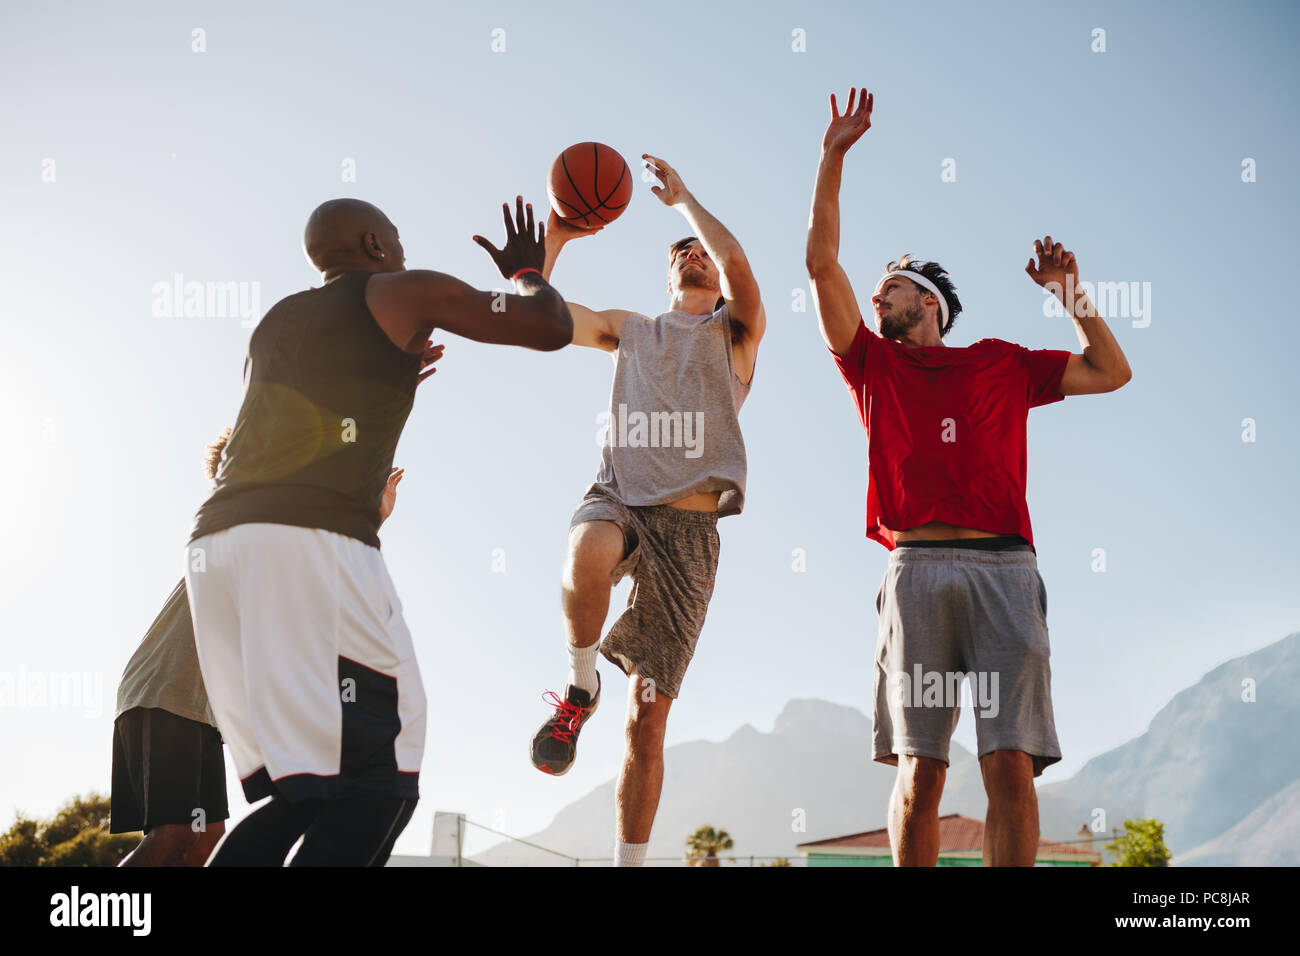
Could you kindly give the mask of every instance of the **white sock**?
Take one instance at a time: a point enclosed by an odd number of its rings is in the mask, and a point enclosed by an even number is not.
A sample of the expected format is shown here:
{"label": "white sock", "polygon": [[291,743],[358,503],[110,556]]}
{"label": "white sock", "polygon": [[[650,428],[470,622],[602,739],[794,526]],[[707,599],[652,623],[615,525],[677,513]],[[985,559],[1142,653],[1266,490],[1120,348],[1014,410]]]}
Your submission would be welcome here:
{"label": "white sock", "polygon": [[622,867],[643,866],[647,843],[628,843],[616,842],[614,865]]}
{"label": "white sock", "polygon": [[594,694],[598,688],[596,665],[599,643],[584,647],[579,647],[569,644],[568,648],[570,667],[569,683],[589,693]]}

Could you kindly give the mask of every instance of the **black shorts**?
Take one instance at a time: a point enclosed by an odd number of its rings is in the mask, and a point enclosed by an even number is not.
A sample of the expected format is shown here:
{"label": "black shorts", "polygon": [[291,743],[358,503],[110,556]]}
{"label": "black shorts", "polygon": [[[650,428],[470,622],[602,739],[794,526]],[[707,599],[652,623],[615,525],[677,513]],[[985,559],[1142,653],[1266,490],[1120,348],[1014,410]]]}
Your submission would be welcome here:
{"label": "black shorts", "polygon": [[209,824],[229,818],[222,740],[217,729],[158,708],[134,708],[121,714],[114,723],[110,833],[149,831],[152,827],[169,824],[193,825],[198,821]]}

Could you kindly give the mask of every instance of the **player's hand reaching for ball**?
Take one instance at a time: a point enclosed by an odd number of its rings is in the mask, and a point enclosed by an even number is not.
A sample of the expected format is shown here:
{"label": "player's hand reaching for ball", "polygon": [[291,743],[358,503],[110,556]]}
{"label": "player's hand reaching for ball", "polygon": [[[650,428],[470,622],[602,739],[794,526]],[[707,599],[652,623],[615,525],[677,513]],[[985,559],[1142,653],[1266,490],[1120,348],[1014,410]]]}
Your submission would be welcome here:
{"label": "player's hand reaching for ball", "polygon": [[660,185],[651,187],[651,190],[661,202],[670,207],[675,206],[688,200],[691,195],[684,185],[680,176],[666,161],[648,154],[642,154],[642,159],[647,161],[647,166],[658,179]]}
{"label": "player's hand reaching for ball", "polygon": [[546,238],[553,244],[557,243],[562,244],[570,240],[594,235],[604,228],[604,224],[591,228],[582,228],[559,218],[558,215],[552,207],[546,225]]}
{"label": "player's hand reaching for ball", "polygon": [[503,216],[506,234],[505,246],[499,250],[481,236],[472,236],[473,240],[487,251],[505,278],[512,278],[520,269],[530,268],[542,271],[545,259],[545,242],[546,226],[538,224],[535,231],[532,205],[524,203],[522,196],[517,196],[515,222],[511,220],[508,204],[503,202]]}
{"label": "player's hand reaching for ball", "polygon": [[871,115],[875,96],[863,88],[859,90],[851,89],[847,105],[843,116],[839,113],[835,94],[831,93],[830,100],[832,118],[824,136],[822,147],[825,152],[845,152],[871,127]]}

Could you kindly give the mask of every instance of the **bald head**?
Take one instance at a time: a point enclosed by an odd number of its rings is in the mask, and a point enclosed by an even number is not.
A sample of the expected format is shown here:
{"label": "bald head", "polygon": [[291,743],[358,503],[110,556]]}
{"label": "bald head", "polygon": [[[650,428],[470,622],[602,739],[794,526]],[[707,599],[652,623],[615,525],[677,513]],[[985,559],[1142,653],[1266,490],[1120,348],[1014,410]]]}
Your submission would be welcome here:
{"label": "bald head", "polygon": [[376,272],[399,271],[404,268],[404,254],[396,228],[382,211],[373,205],[358,199],[345,198],[327,201],[316,208],[310,215],[304,233],[304,248],[309,259],[327,280],[348,271],[367,271]]}

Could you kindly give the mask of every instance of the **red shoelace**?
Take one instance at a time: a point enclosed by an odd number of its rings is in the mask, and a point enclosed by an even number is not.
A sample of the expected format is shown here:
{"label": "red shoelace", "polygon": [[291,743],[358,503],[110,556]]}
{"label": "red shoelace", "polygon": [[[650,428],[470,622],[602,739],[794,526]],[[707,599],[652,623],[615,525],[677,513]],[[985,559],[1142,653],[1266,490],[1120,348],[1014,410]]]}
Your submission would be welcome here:
{"label": "red shoelace", "polygon": [[583,715],[588,709],[575,704],[566,699],[560,698],[554,691],[547,691],[543,696],[543,701],[556,708],[556,713],[552,719],[555,724],[550,736],[565,742],[571,742],[573,734],[577,732]]}

